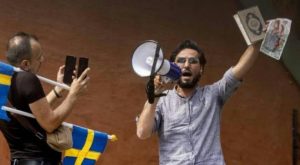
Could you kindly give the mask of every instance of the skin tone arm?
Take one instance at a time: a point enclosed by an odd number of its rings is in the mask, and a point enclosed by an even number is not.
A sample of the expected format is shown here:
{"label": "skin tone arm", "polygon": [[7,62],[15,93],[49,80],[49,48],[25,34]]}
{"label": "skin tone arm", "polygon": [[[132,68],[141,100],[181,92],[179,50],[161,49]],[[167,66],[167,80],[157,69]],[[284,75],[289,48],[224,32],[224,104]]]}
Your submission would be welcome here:
{"label": "skin tone arm", "polygon": [[[150,104],[147,100],[146,103],[145,102],[144,107],[137,123],[137,134],[138,138],[142,139],[146,139],[150,137],[152,134],[152,132],[155,120],[155,110],[158,100],[158,98],[155,98],[155,100],[153,104]],[[168,84],[168,85],[163,83],[160,76],[156,76],[154,80],[155,87],[156,93],[160,93],[166,89],[169,88],[171,88],[172,84]]]}
{"label": "skin tone arm", "polygon": [[158,99],[156,98],[153,104],[150,104],[147,100],[145,104],[142,112],[137,123],[137,134],[138,138],[142,139],[146,139],[150,137],[152,133],[153,128],[155,120],[154,121],[155,115],[155,110]]}
{"label": "skin tone arm", "polygon": [[56,128],[58,128],[65,119],[70,113],[71,112],[75,102],[77,99],[80,93],[85,89],[87,84],[89,80],[89,77],[85,77],[89,71],[91,69],[87,68],[82,74],[79,78],[74,78],[70,88],[70,90],[68,94],[61,104],[55,109],[52,109],[46,97],[42,98],[39,100],[29,105],[31,109],[33,114],[36,118],[39,124],[43,129],[49,133],[53,132]]}
{"label": "skin tone arm", "polygon": [[[50,104],[51,108],[52,106],[55,102],[57,99],[57,97],[53,90],[51,90],[46,97],[47,101]],[[64,67],[66,66],[62,65],[64,66],[60,66],[60,67],[57,74],[57,82],[62,83],[63,83],[64,71]],[[63,89],[57,86],[55,86],[54,89],[58,94],[62,94],[60,93],[64,90]]]}
{"label": "skin tone arm", "polygon": [[260,42],[259,42],[252,45],[250,45],[243,54],[236,65],[232,68],[234,69],[232,70],[234,75],[237,79],[242,80],[244,77],[252,67],[254,64],[258,56],[259,52],[259,48]]}
{"label": "skin tone arm", "polygon": [[[254,64],[259,54],[259,48],[261,44],[261,41],[260,41],[248,46],[248,47],[243,54],[236,65],[233,68],[233,73],[236,78],[240,80],[242,80],[244,77],[252,67]],[[263,29],[263,30],[265,33],[269,25],[270,21],[269,19],[267,22],[266,20],[266,25]]]}

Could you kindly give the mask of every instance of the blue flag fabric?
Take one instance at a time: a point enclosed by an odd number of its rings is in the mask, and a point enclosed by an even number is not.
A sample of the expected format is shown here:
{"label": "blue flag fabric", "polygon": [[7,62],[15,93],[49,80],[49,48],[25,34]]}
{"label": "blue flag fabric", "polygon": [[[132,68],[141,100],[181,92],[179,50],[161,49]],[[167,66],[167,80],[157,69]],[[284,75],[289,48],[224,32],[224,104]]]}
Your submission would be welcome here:
{"label": "blue flag fabric", "polygon": [[77,126],[74,125],[72,131],[73,147],[70,149],[66,150],[64,154],[63,165],[94,165],[100,156],[104,151],[108,140],[108,135],[105,133],[100,132],[81,127]]}
{"label": "blue flag fabric", "polygon": [[[6,105],[7,102],[7,98],[11,83],[11,78],[14,72],[14,68],[10,65],[6,64],[2,62],[0,62],[0,108],[5,105]],[[7,120],[5,121],[10,121],[10,119],[7,115],[6,111],[0,109],[0,119]]]}

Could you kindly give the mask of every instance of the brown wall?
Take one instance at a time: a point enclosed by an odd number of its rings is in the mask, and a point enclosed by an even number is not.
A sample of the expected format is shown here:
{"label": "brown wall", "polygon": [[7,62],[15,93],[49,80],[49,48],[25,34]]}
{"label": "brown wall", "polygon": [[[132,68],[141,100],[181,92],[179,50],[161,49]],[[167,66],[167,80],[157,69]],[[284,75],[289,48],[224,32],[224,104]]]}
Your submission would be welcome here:
{"label": "brown wall", "polygon": [[[208,63],[201,84],[211,83],[219,79],[227,68],[235,64],[246,47],[244,40],[232,17],[238,8],[235,0],[214,2],[209,0],[198,0],[178,1],[170,0],[162,1],[116,0],[112,1],[106,0],[46,0],[42,1],[36,0],[9,0],[0,2],[0,51],[4,54],[6,41],[12,34],[18,31],[24,31],[35,34],[39,37],[45,52],[46,60],[39,74],[55,80],[56,69],[64,63],[64,56],[70,54],[89,57],[92,70],[90,75],[91,79],[87,92],[80,99],[67,121],[90,128],[116,134],[120,138],[117,142],[109,144],[105,152],[97,164],[123,165],[141,165],[158,164],[158,153],[157,138],[152,138],[144,141],[138,140],[135,134],[135,116],[140,112],[145,100],[144,87],[147,79],[141,78],[134,74],[131,65],[131,57],[133,49],[143,40],[152,39],[159,41],[167,57],[177,43],[187,38],[195,40],[201,44],[207,55]],[[223,148],[227,164],[258,165],[270,164],[274,165],[291,164],[292,158],[291,113],[293,108],[300,109],[300,90],[281,63],[261,54],[255,66],[251,71],[238,91],[232,97],[225,106],[222,118],[222,128],[221,135]],[[7,164],[8,148],[2,137],[0,143],[0,164]],[[45,90],[49,91],[51,87],[45,83]]]}

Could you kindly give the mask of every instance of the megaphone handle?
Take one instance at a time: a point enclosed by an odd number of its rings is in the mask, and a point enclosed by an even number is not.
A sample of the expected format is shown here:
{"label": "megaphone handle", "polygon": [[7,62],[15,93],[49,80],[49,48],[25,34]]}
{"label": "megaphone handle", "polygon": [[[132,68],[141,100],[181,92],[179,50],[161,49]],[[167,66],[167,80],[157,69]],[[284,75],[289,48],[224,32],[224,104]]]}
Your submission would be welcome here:
{"label": "megaphone handle", "polygon": [[155,96],[154,91],[155,88],[154,83],[154,79],[155,75],[151,75],[146,87],[146,90],[148,101],[150,104],[154,103]]}

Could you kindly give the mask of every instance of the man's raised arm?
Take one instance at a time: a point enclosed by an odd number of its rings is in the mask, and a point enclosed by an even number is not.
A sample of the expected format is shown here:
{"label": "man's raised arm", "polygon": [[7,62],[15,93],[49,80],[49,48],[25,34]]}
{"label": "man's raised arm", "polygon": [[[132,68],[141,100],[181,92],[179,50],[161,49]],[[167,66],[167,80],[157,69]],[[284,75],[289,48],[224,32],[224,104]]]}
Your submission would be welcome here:
{"label": "man's raised arm", "polygon": [[248,47],[245,51],[240,58],[238,62],[233,68],[233,73],[236,78],[240,80],[242,80],[244,77],[252,67],[254,64],[258,56],[259,52],[259,47],[261,42],[258,42],[254,44],[249,46]]}

